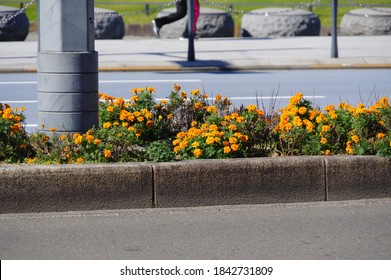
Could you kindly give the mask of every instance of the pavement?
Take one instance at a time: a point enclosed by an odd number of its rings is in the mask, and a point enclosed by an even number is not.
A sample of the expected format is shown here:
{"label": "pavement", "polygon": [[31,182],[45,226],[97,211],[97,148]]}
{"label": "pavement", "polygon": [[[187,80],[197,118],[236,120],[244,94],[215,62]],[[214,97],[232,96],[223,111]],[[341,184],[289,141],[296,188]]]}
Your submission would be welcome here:
{"label": "pavement", "polygon": [[[391,161],[375,156],[333,156],[329,157],[290,157],[223,160],[203,160],[168,163],[141,163],[47,166],[39,165],[0,165],[0,213],[71,211],[165,207],[187,207],[217,205],[279,203],[350,200],[391,197]],[[282,69],[385,68],[391,68],[391,36],[360,36],[356,37],[338,37],[339,58],[331,58],[331,37],[295,37],[268,39],[223,38],[199,39],[195,41],[195,61],[188,61],[188,41],[170,39],[138,38],[122,40],[97,40],[95,49],[99,52],[99,71],[178,71]],[[0,42],[0,73],[17,72],[35,72],[38,41],[31,40],[23,42]]]}
{"label": "pavement", "polygon": [[[338,58],[331,58],[332,38],[327,36],[312,37],[252,38],[201,38],[194,41],[195,61],[188,61],[188,41],[176,39],[161,39],[137,37],[128,37],[123,40],[95,40],[95,49],[99,55],[99,71],[153,71],[234,70],[279,69],[316,69],[339,68],[391,68],[391,36],[337,36]],[[38,47],[38,41],[34,38],[28,41],[20,42],[0,42],[0,72],[35,72]]]}

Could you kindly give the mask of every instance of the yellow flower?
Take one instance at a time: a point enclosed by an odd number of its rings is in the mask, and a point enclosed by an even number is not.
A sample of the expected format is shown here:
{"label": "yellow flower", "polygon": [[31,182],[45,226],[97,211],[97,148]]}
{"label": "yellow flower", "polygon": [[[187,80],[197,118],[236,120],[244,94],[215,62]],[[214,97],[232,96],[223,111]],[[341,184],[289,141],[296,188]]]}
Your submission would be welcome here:
{"label": "yellow flower", "polygon": [[326,111],[334,110],[335,106],[334,108],[334,105],[327,105],[326,108],[325,106],[323,110]]}
{"label": "yellow flower", "polygon": [[191,91],[191,93],[193,96],[197,96],[200,92],[200,90],[198,89],[194,89],[196,90]]}
{"label": "yellow flower", "polygon": [[324,154],[328,156],[331,154],[331,151],[327,149]]}
{"label": "yellow flower", "polygon": [[182,148],[186,148],[188,146],[188,142],[187,141],[184,141],[180,142],[179,146]]}
{"label": "yellow flower", "polygon": [[222,97],[220,94],[217,94],[215,99],[215,103],[216,103],[223,98]]}
{"label": "yellow flower", "polygon": [[95,139],[94,142],[95,145],[100,145],[101,144],[101,140],[97,139]]}
{"label": "yellow flower", "polygon": [[236,137],[230,137],[229,139],[229,143],[232,144],[236,144],[238,140]]}
{"label": "yellow flower", "polygon": [[196,149],[193,151],[193,155],[197,158],[199,158],[202,154],[202,150],[200,149]]}
{"label": "yellow flower", "polygon": [[[199,147],[200,143],[199,145],[199,142],[196,141],[192,143],[192,147],[195,148]],[[174,143],[174,145],[175,145],[175,144]]]}
{"label": "yellow flower", "polygon": [[187,97],[186,91],[185,93],[184,91],[180,93],[182,98],[184,99],[188,98]]}
{"label": "yellow flower", "polygon": [[303,123],[300,117],[298,116],[296,116],[293,121],[293,124],[296,126],[302,126],[303,124]]}
{"label": "yellow flower", "polygon": [[197,125],[197,121],[192,121],[191,124],[192,128],[193,127]]}
{"label": "yellow flower", "polygon": [[232,151],[238,151],[239,149],[239,145],[237,144],[232,144],[231,147]]}
{"label": "yellow flower", "polygon": [[214,143],[215,141],[214,137],[207,137],[206,141],[207,145],[208,143],[209,145]]}
{"label": "yellow flower", "polygon": [[303,115],[307,112],[307,108],[305,107],[300,107],[299,110],[299,114]]}
{"label": "yellow flower", "polygon": [[255,112],[257,110],[257,106],[255,105],[248,105],[247,108],[248,112]]}
{"label": "yellow flower", "polygon": [[75,139],[74,137],[74,142],[77,146],[78,145],[82,142],[83,138],[81,135],[78,135]]}
{"label": "yellow flower", "polygon": [[80,157],[78,158],[77,158],[76,162],[78,163],[76,164],[80,164],[84,162],[84,159]]}
{"label": "yellow flower", "polygon": [[149,127],[153,126],[154,125],[154,121],[150,120],[148,122],[147,120],[146,126]]}
{"label": "yellow flower", "polygon": [[106,158],[110,158],[111,156],[112,155],[110,150],[105,149],[104,152],[105,159]]}
{"label": "yellow flower", "polygon": [[94,138],[95,137],[91,135],[87,135],[86,138],[88,142],[89,143],[93,142]]}
{"label": "yellow flower", "polygon": [[56,128],[52,127],[50,129],[51,132],[56,132]]}
{"label": "yellow flower", "polygon": [[60,140],[63,141],[68,137],[64,134],[63,133],[60,137]]}
{"label": "yellow flower", "polygon": [[112,106],[108,106],[107,109],[108,112],[113,112],[114,111],[114,107]]}
{"label": "yellow flower", "polygon": [[383,138],[387,136],[383,133],[378,133],[377,136],[378,139],[382,139]]}
{"label": "yellow flower", "polygon": [[292,97],[291,96],[290,103],[291,104],[296,104],[300,102],[303,97],[303,94],[300,92],[297,93],[297,94]]}
{"label": "yellow flower", "polygon": [[231,152],[231,148],[229,146],[225,146],[223,150],[224,154],[227,154]]}
{"label": "yellow flower", "polygon": [[196,102],[194,105],[194,109],[197,110],[201,109],[202,107],[202,103],[200,102]]}
{"label": "yellow flower", "polygon": [[218,111],[215,106],[208,106],[207,108],[207,112],[212,113],[213,112],[214,113],[218,113]]}
{"label": "yellow flower", "polygon": [[174,88],[173,86],[174,91],[179,92],[181,90],[181,86],[180,86],[176,84],[174,84]]}
{"label": "yellow flower", "polygon": [[107,122],[103,124],[103,126],[106,130],[107,129],[111,127],[111,123],[109,122]]}
{"label": "yellow flower", "polygon": [[209,130],[212,131],[217,131],[218,129],[217,125],[213,124],[212,123],[209,127]]}
{"label": "yellow flower", "polygon": [[329,129],[331,129],[329,125],[323,125],[322,128],[322,132],[326,132],[331,130]]}
{"label": "yellow flower", "polygon": [[261,117],[263,117],[265,114],[263,110],[258,110],[256,111],[258,116]]}
{"label": "yellow flower", "polygon": [[228,127],[229,130],[233,131],[237,130],[237,129],[236,125],[232,124],[231,123]]}
{"label": "yellow flower", "polygon": [[357,135],[354,135],[350,138],[356,143],[358,143],[360,139],[359,138]]}
{"label": "yellow flower", "polygon": [[327,139],[328,138],[322,137],[321,138],[320,143],[322,144],[326,144],[328,142]]}

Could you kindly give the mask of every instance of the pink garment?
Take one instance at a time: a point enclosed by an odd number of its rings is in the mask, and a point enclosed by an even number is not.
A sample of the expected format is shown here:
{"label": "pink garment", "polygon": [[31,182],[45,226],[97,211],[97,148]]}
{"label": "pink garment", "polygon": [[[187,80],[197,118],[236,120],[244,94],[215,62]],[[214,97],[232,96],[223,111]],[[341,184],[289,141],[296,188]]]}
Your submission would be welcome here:
{"label": "pink garment", "polygon": [[200,7],[199,2],[198,0],[194,0],[194,26],[193,30],[195,34],[197,28],[196,26],[197,22],[200,12]]}

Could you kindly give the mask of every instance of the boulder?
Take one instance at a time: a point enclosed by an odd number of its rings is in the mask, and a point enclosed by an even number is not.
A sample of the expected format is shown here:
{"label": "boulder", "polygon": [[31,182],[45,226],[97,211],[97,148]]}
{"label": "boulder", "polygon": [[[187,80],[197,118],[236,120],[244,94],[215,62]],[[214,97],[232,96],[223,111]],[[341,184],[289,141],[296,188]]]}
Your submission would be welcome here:
{"label": "boulder", "polygon": [[356,9],[350,11],[342,17],[340,30],[342,35],[391,35],[391,8],[376,8],[370,9],[365,8],[361,9]]}
{"label": "boulder", "polygon": [[95,19],[94,23],[95,31],[95,39],[122,39],[125,34],[125,25],[122,16],[116,12],[112,10],[99,8],[94,8]]}
{"label": "boulder", "polygon": [[29,21],[25,13],[23,12],[19,14],[14,18],[6,22],[4,22],[7,18],[14,15],[20,11],[20,9],[12,7],[4,6],[0,6],[0,41],[24,41],[29,33]]}
{"label": "boulder", "polygon": [[272,37],[310,36],[319,36],[321,24],[318,16],[308,11],[298,9],[276,8],[265,8],[254,10],[243,15],[241,27],[241,33],[243,37],[255,37],[259,38]]}
{"label": "boulder", "polygon": [[[200,14],[197,23],[197,30],[196,32],[199,37],[207,38],[216,37],[234,37],[234,23],[232,15],[223,10],[211,8],[200,7]],[[181,37],[184,31],[186,25],[187,19],[187,15],[185,17],[175,22],[165,25],[161,28],[160,33],[161,38],[177,38]],[[165,16],[176,11],[176,8],[168,8],[163,10],[158,13],[157,17]]]}

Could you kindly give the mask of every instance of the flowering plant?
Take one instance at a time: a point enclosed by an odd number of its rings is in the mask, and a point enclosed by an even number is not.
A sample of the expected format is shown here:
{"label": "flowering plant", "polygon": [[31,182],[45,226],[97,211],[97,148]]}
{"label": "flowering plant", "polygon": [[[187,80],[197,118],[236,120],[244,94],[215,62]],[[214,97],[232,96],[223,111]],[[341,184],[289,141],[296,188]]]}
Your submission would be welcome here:
{"label": "flowering plant", "polygon": [[391,158],[391,108],[387,97],[380,98],[374,105],[367,107],[362,104],[354,106],[341,102],[337,107],[329,105],[322,109],[316,108],[300,92],[291,97],[288,105],[280,110],[266,113],[254,105],[237,108],[233,107],[229,99],[220,95],[211,98],[195,89],[188,95],[176,84],[167,99],[156,101],[154,97],[155,90],[149,87],[132,89],[129,101],[100,92],[99,127],[91,129],[84,133],[60,134],[52,127],[51,134],[35,133],[28,135],[23,128],[23,109],[14,108],[0,103],[0,161],[36,163],[48,163],[124,162],[135,161],[167,161],[189,159],[200,159],[268,156],[357,154],[362,155],[378,155]]}

